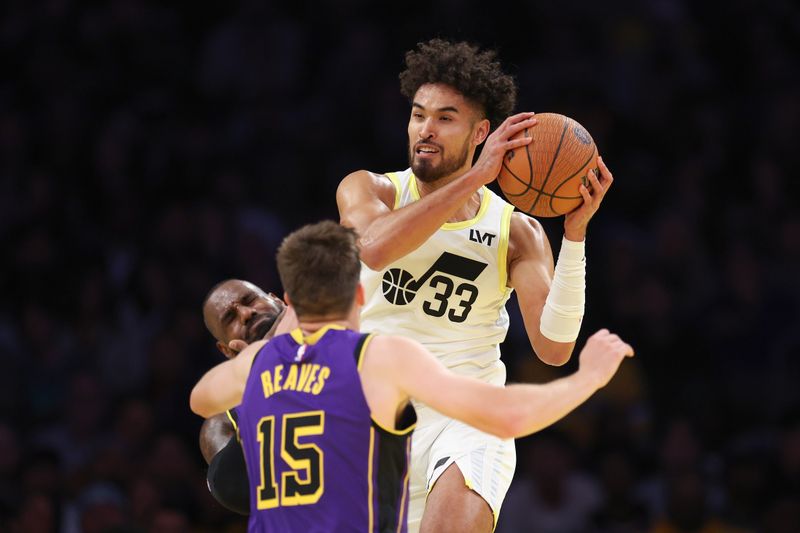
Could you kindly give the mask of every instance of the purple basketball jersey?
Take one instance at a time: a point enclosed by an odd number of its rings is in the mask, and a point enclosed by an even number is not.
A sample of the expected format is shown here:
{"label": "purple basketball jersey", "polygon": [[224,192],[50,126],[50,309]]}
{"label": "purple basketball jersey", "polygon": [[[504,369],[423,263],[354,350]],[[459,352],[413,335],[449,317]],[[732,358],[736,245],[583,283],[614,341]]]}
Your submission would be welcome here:
{"label": "purple basketball jersey", "polygon": [[410,406],[398,430],[387,430],[374,423],[363,392],[358,367],[370,336],[331,325],[304,339],[299,330],[272,339],[256,355],[246,385],[241,405],[236,408],[237,429],[246,460],[250,489],[249,532],[406,532],[408,501],[408,467],[411,431],[416,418]]}

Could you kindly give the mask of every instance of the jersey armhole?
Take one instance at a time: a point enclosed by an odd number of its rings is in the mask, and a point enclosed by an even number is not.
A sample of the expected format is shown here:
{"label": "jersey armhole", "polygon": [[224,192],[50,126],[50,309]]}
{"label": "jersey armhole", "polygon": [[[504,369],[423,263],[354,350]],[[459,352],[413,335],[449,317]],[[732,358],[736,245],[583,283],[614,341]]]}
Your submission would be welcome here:
{"label": "jersey armhole", "polygon": [[394,203],[393,210],[397,210],[400,204],[401,186],[398,176],[394,171],[389,173],[385,174],[390,180],[394,186],[395,190],[395,198]]}
{"label": "jersey armhole", "polygon": [[239,432],[238,415],[235,408],[233,408],[226,411],[226,416],[230,421],[235,431],[237,441],[241,441]]}
{"label": "jersey armhole", "polygon": [[[396,421],[397,429],[393,429],[385,427],[378,422],[370,415],[370,418],[373,426],[382,432],[393,435],[408,435],[415,429],[417,420],[416,412],[410,400]],[[362,334],[354,350],[354,355],[358,371],[361,370],[364,355],[370,342],[375,334]]]}
{"label": "jersey armhole", "polygon": [[514,206],[510,204],[506,204],[503,209],[501,220],[500,237],[498,245],[498,258],[499,288],[501,293],[506,293],[508,289],[508,270],[507,265],[509,240],[510,236],[510,227],[511,217],[514,210]]}
{"label": "jersey armhole", "polygon": [[360,372],[363,360],[363,356],[373,336],[373,334],[366,333],[361,335],[356,345],[354,352],[354,356],[358,372],[359,370]]}
{"label": "jersey armhole", "polygon": [[372,425],[379,431],[389,435],[400,436],[406,436],[411,434],[416,427],[417,421],[416,411],[411,402],[409,401],[399,415],[395,425],[398,426],[394,429],[388,428],[382,425],[370,416]]}

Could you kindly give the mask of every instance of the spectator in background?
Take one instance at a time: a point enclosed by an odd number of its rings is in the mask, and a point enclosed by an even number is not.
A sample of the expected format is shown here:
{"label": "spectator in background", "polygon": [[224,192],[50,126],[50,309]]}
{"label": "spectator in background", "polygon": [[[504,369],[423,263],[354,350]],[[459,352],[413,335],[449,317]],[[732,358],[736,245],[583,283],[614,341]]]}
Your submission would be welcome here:
{"label": "spectator in background", "polygon": [[597,480],[576,468],[572,446],[566,436],[555,430],[545,430],[525,440],[520,454],[521,474],[512,486],[498,524],[498,533],[530,531],[545,533],[579,533],[591,530],[591,518],[600,508],[602,497]]}

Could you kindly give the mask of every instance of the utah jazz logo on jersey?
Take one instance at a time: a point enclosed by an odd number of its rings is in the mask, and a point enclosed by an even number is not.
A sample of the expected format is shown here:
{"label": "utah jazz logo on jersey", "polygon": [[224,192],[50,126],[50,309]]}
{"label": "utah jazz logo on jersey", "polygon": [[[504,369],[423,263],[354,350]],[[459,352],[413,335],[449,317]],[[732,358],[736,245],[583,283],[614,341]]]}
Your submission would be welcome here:
{"label": "utah jazz logo on jersey", "polygon": [[[434,317],[441,317],[447,315],[448,319],[454,322],[464,322],[478,296],[478,288],[470,283],[463,282],[456,286],[451,276],[468,281],[475,281],[488,264],[444,251],[430,268],[416,281],[410,272],[397,268],[392,268],[384,273],[382,284],[383,295],[389,303],[396,305],[407,305],[413,301],[418,291],[426,282],[436,290],[433,301],[425,301],[422,306],[424,313]],[[449,305],[449,297],[453,294],[462,298],[452,309]]]}

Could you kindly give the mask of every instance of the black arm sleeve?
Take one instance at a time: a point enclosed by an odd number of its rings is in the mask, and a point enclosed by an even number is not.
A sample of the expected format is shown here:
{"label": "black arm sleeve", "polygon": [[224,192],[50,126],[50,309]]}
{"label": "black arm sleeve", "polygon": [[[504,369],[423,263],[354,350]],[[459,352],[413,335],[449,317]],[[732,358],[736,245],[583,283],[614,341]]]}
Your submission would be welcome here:
{"label": "black arm sleeve", "polygon": [[242,448],[234,435],[225,447],[212,458],[207,475],[207,483],[212,496],[223,506],[232,511],[245,516],[249,515],[249,488],[246,465]]}

